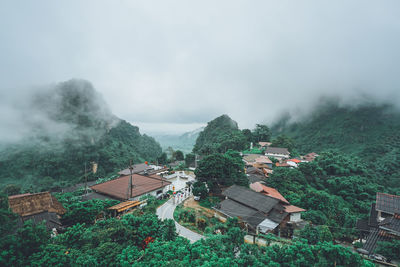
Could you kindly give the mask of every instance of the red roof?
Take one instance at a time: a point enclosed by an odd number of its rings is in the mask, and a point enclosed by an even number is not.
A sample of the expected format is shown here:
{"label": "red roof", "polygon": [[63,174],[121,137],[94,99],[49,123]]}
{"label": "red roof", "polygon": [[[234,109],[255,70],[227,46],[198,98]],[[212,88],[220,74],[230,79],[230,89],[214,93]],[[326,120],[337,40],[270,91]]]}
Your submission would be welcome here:
{"label": "red roof", "polygon": [[266,186],[258,182],[252,184],[250,184],[250,188],[257,192],[261,192],[263,194],[279,200],[287,204],[289,204],[289,203],[276,189],[269,187]]}
{"label": "red roof", "polygon": [[[95,191],[118,199],[125,200],[129,198],[129,185],[130,175],[122,176],[116,179],[99,184],[90,187]],[[132,197],[136,197],[153,191],[164,187],[172,183],[156,175],[147,176],[136,174],[132,174],[132,182],[133,186],[132,191]]]}
{"label": "red roof", "polygon": [[290,161],[296,163],[301,163],[302,161],[298,159],[289,159],[286,161]]}
{"label": "red roof", "polygon": [[276,162],[275,166],[276,165],[278,167],[292,167],[292,166],[285,162],[282,163]]}
{"label": "red roof", "polygon": [[306,210],[299,207],[292,205],[284,205],[284,208],[285,212],[290,213],[302,212]]}

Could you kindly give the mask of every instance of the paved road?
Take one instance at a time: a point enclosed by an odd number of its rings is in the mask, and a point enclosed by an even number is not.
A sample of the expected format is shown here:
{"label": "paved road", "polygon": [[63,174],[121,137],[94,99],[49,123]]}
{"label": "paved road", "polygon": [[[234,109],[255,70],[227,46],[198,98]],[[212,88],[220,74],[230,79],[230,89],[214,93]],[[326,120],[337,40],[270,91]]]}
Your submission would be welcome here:
{"label": "paved road", "polygon": [[193,243],[205,237],[188,229],[179,224],[174,220],[173,215],[176,205],[173,204],[173,199],[170,199],[165,203],[157,209],[156,213],[158,217],[162,220],[167,219],[173,219],[175,222],[176,230],[179,235],[189,239],[190,242]]}

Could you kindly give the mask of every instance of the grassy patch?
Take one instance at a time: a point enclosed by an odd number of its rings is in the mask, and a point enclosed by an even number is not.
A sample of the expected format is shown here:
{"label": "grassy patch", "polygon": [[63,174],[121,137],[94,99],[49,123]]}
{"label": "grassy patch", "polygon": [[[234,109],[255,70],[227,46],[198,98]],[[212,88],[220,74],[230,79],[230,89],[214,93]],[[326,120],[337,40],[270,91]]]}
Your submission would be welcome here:
{"label": "grassy patch", "polygon": [[199,205],[206,208],[210,208],[209,209],[213,207],[218,203],[220,202],[220,199],[217,197],[212,197],[210,196],[205,199],[199,201]]}

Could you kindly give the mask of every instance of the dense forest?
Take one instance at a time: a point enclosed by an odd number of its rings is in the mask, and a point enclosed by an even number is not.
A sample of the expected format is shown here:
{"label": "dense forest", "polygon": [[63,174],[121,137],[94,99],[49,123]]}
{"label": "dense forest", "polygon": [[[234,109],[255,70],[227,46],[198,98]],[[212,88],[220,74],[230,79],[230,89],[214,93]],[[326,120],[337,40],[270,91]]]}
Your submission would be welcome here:
{"label": "dense forest", "polygon": [[85,163],[89,173],[93,162],[98,164],[97,173],[92,178],[106,175],[127,166],[130,159],[135,162],[154,161],[162,152],[160,145],[153,138],[139,132],[139,128],[114,116],[109,110],[105,102],[89,82],[80,80],[70,80],[38,92],[30,98],[31,118],[27,127],[30,133],[16,143],[2,144],[0,152],[0,185],[15,184],[24,191],[39,191],[74,183],[82,180],[85,172]]}
{"label": "dense forest", "polygon": [[287,117],[274,124],[270,129],[275,136],[280,135],[284,135],[290,138],[294,141],[296,149],[302,153],[316,152],[318,153],[329,150],[334,150],[359,157],[368,170],[368,172],[372,177],[373,181],[382,185],[387,189],[395,193],[400,193],[400,112],[392,105],[373,104],[369,103],[355,107],[343,107],[333,101],[331,101],[318,106],[309,118],[297,122],[293,122]]}

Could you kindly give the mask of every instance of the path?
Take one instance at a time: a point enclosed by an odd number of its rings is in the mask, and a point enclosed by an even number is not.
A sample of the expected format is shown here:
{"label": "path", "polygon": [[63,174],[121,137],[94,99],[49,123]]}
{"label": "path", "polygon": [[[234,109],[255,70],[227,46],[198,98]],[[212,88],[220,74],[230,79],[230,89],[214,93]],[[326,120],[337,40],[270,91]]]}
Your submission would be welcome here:
{"label": "path", "polygon": [[157,209],[156,213],[158,217],[162,220],[166,219],[170,219],[174,220],[176,228],[176,230],[179,235],[189,239],[190,242],[193,243],[205,237],[188,229],[184,227],[175,221],[173,217],[174,209],[175,211],[176,206],[177,205],[173,204],[173,199],[170,199],[165,203]]}

